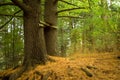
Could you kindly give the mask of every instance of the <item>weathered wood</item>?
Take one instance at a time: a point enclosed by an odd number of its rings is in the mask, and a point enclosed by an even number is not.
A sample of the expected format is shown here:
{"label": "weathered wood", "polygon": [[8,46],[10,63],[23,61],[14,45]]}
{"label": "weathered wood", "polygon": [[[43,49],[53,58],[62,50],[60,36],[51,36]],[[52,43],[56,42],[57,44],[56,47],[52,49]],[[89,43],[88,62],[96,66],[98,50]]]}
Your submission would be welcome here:
{"label": "weathered wood", "polygon": [[45,28],[46,26],[54,29],[57,29],[57,26],[54,26],[42,21],[41,22],[40,20],[39,25],[41,28]]}
{"label": "weathered wood", "polygon": [[85,68],[81,68],[81,70],[85,72],[88,77],[92,77],[93,76],[91,72],[90,72],[86,69]]}
{"label": "weathered wood", "polygon": [[47,80],[52,73],[53,72],[49,72],[43,76],[42,80]]}
{"label": "weathered wood", "polygon": [[88,66],[90,65],[86,66],[88,69],[98,69],[96,67],[92,66]]}
{"label": "weathered wood", "polygon": [[10,75],[9,80],[16,80],[18,78],[25,72],[26,68],[27,67],[22,67],[21,69],[11,74]]}

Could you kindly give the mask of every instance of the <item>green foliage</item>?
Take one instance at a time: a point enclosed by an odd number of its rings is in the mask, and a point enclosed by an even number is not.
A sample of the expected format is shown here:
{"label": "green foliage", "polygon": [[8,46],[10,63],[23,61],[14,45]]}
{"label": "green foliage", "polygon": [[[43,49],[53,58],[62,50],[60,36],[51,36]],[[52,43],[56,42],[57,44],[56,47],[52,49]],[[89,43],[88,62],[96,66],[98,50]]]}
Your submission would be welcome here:
{"label": "green foliage", "polygon": [[[8,15],[13,15],[17,10],[18,12],[19,8],[15,6],[3,6],[1,7],[0,8],[0,27],[4,25],[5,23],[6,25],[1,29],[0,30],[0,64],[3,64],[1,65],[0,65],[0,69],[4,69],[16,66],[18,63],[18,62],[22,60],[22,56],[20,55],[23,55],[23,20],[20,18],[16,17],[12,18],[10,22],[7,25],[6,22],[10,20],[11,16],[5,16]],[[10,2],[10,0],[4,0],[4,2]],[[18,14],[16,15],[20,15],[23,13],[21,12]]]}
{"label": "green foliage", "polygon": [[[74,51],[75,47],[79,48],[79,50],[84,49],[81,51],[88,50],[92,50],[100,52],[110,52],[115,50],[116,46],[116,37],[118,31],[118,27],[119,11],[120,11],[119,8],[119,1],[115,2],[112,2],[111,6],[110,4],[108,5],[109,2],[108,2],[105,0],[104,1],[102,4],[100,0],[90,0],[86,1],[82,0],[81,3],[79,0],[79,4],[77,1],[67,1],[81,7],[82,6],[86,7],[89,6],[89,9],[79,9],[77,10],[64,12],[59,14],[61,16],[67,15],[70,16],[72,15],[76,16],[80,16],[83,18],[77,18],[75,19],[79,21],[76,21],[72,22],[74,28],[71,29],[71,25],[70,24],[64,24],[65,22],[72,23],[70,22],[74,19],[70,19],[72,18],[68,17],[68,19],[63,18],[58,20],[64,20],[66,21],[61,23],[57,23],[65,27],[67,27],[67,31],[65,28],[64,31],[64,35],[69,35],[69,36],[64,38],[68,39],[67,49],[68,53],[76,52]],[[61,10],[65,8],[72,8],[73,6],[64,3],[64,6],[61,2],[59,9],[58,7],[58,10]],[[63,23],[64,25],[62,25]],[[68,31],[69,29],[69,33]]]}
{"label": "green foliage", "polygon": [[[119,23],[120,16],[119,11],[120,13],[120,5],[119,7],[120,2],[116,0],[112,1],[112,3],[108,5],[108,2],[105,2],[108,0],[66,0],[62,1],[62,0],[58,2],[58,12],[62,10],[66,10],[60,13],[58,13],[58,44],[59,52],[61,56],[66,56],[71,53],[73,53],[79,51],[83,52],[87,52],[87,50],[93,52],[97,51],[100,52],[110,52],[111,50],[114,51],[116,50],[119,44],[119,40],[120,22]],[[6,68],[17,65],[20,60],[21,62],[21,59],[16,59],[18,58],[22,58],[23,50],[23,26],[23,22],[21,17],[14,17],[8,24],[4,26],[4,28],[0,30],[0,63],[4,63],[2,67],[1,65],[0,68]],[[9,6],[11,5],[7,6],[4,6],[0,7],[0,26],[2,26],[4,24],[9,20],[10,20],[11,16],[4,16],[7,15],[13,15],[17,10],[18,12],[19,8],[15,6]],[[44,14],[44,6],[41,6],[42,10],[41,14],[45,15]],[[2,0],[5,2],[10,2],[10,0]],[[44,5],[45,0],[42,0],[42,5]],[[22,15],[22,10],[21,12],[16,15]],[[86,9],[81,9],[81,7],[83,7]],[[72,10],[68,10],[66,9],[74,9]],[[42,15],[42,18],[40,19],[44,20]],[[104,1],[103,3],[100,1]],[[16,62],[13,61],[16,60]]]}

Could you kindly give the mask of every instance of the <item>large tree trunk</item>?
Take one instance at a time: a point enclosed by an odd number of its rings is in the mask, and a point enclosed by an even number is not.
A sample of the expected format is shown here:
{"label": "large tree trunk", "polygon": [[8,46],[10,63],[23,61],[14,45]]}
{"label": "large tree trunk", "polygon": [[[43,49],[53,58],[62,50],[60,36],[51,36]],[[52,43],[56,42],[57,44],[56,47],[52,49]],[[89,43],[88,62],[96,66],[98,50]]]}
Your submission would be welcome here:
{"label": "large tree trunk", "polygon": [[46,26],[45,31],[45,38],[46,44],[47,54],[50,55],[57,55],[57,28],[52,28],[57,26],[57,13],[56,15],[57,9],[57,0],[46,0],[45,3],[45,13],[44,11],[45,17],[44,18],[45,22],[49,24],[50,25],[52,26]]}
{"label": "large tree trunk", "polygon": [[39,27],[39,24],[38,24],[40,20],[40,0],[32,0],[28,1],[24,0],[24,2],[25,4],[30,6],[31,8],[31,10],[26,12],[25,10],[24,13],[24,42],[25,40],[24,44],[25,44],[24,48],[25,54],[24,61],[23,65],[28,66],[34,66],[36,64],[45,64],[46,60],[46,55],[47,53],[45,45],[44,33],[44,29],[41,27]]}
{"label": "large tree trunk", "polygon": [[16,72],[11,75],[9,80],[16,80],[23,72],[32,68],[32,69],[38,64],[45,64],[46,60],[47,56],[46,58],[47,52],[45,43],[44,34],[44,30],[43,28],[39,26],[40,16],[40,4],[41,0],[23,0],[23,1],[22,5],[20,1],[20,3],[16,0],[11,0],[22,9],[24,13],[23,19],[24,21],[24,58],[23,65],[20,71]]}

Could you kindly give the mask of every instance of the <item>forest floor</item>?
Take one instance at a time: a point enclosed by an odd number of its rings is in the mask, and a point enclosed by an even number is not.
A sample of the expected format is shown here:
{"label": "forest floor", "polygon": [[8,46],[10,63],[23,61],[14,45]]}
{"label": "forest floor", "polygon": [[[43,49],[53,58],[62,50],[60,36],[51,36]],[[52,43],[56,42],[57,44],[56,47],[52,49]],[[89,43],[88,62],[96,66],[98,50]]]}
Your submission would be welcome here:
{"label": "forest floor", "polygon": [[[59,57],[50,57],[52,58],[56,61],[54,62],[49,62],[45,65],[39,65],[33,70],[28,71],[23,73],[17,80],[120,80],[120,58],[117,58],[117,54],[113,53],[107,53],[91,54],[79,54],[77,53],[75,54],[65,58]],[[9,69],[9,70],[1,72],[0,73],[0,77],[3,76],[9,75],[11,73],[15,71],[16,70]],[[3,79],[6,80],[8,79]]]}

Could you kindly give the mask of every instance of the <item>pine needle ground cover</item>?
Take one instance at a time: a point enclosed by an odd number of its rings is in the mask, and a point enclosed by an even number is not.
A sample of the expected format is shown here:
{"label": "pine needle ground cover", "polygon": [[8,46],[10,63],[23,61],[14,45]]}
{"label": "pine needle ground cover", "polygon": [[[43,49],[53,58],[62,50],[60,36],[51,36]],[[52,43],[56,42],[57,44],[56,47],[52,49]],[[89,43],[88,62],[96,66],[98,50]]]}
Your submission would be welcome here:
{"label": "pine needle ground cover", "polygon": [[[54,62],[49,62],[45,65],[39,65],[35,67],[35,69],[30,70],[23,73],[17,80],[120,80],[120,59],[116,56],[118,56],[117,54],[109,53],[85,54],[76,53],[76,54],[69,56],[65,58],[59,57],[50,57],[56,61]],[[12,70],[14,69],[11,69],[3,71],[0,72],[0,80],[5,80],[9,79],[9,75],[14,72],[14,71],[19,70],[20,66],[19,68]]]}

